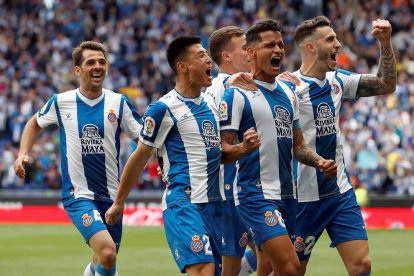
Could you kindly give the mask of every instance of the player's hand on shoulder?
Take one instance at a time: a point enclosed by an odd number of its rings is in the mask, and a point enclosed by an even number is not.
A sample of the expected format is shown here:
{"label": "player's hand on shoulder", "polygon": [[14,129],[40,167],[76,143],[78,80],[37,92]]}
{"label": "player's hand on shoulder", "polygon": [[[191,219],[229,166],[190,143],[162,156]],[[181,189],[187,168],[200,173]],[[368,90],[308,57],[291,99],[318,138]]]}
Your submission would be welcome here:
{"label": "player's hand on shoulder", "polygon": [[382,19],[378,19],[373,21],[372,22],[372,28],[371,35],[377,39],[381,41],[382,40],[387,40],[387,41],[391,38],[392,28],[392,27],[389,21],[387,20]]}
{"label": "player's hand on shoulder", "polygon": [[323,172],[328,179],[333,179],[337,174],[337,165],[335,161],[330,159],[329,160],[321,158],[323,159],[319,160],[318,165],[320,171]]}
{"label": "player's hand on shoulder", "polygon": [[232,74],[234,75],[230,76],[226,84],[226,88],[233,87],[237,87],[246,90],[250,91],[254,91],[257,90],[257,87],[253,80],[253,76],[251,73],[241,72],[240,73]]}
{"label": "player's hand on shoulder", "polygon": [[124,208],[124,204],[119,204],[113,203],[111,207],[106,211],[105,216],[105,220],[108,225],[113,225],[117,223],[122,217],[123,212]]}
{"label": "player's hand on shoulder", "polygon": [[21,155],[15,160],[14,167],[15,174],[20,178],[25,178],[26,174],[25,167],[29,161],[29,157],[26,153],[26,155]]}
{"label": "player's hand on shoulder", "polygon": [[254,128],[253,127],[249,129],[243,134],[243,145],[247,150],[249,152],[253,151],[259,148],[261,144],[260,138],[258,134]]}
{"label": "player's hand on shoulder", "polygon": [[295,75],[292,73],[288,71],[286,71],[280,74],[276,77],[277,80],[281,80],[290,82],[297,86],[299,86],[301,82],[299,78]]}

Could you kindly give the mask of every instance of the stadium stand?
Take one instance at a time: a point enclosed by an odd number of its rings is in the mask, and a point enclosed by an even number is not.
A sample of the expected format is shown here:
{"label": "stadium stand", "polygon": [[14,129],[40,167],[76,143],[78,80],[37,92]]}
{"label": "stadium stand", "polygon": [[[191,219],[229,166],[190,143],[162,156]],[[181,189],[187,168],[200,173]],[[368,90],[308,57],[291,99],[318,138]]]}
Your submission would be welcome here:
{"label": "stadium stand", "polygon": [[[287,52],[284,69],[291,71],[298,68],[300,58],[296,52],[292,37],[293,30],[300,21],[321,14],[329,17],[343,46],[342,53],[338,59],[341,68],[356,72],[376,74],[376,63],[378,59],[378,48],[369,32],[371,21],[378,18],[387,18],[393,25],[393,44],[397,56],[398,82],[396,94],[386,97],[376,97],[345,102],[342,109],[341,126],[343,132],[345,159],[355,185],[372,193],[399,195],[414,195],[414,2],[406,0],[372,1],[332,0],[328,1],[268,0],[196,0],[154,1],[150,0],[86,1],[0,1],[0,190],[60,189],[59,139],[56,130],[52,129],[44,134],[34,148],[27,178],[22,182],[14,174],[12,166],[16,155],[21,132],[26,122],[44,103],[52,94],[68,90],[78,86],[72,72],[71,49],[83,40],[94,40],[104,43],[109,50],[110,71],[103,87],[128,95],[140,113],[144,112],[147,105],[157,99],[172,88],[173,76],[169,69],[165,56],[165,46],[174,37],[183,34],[195,34],[201,36],[206,48],[209,34],[216,29],[228,25],[236,25],[246,29],[256,20],[272,17],[282,22]],[[157,162],[154,157],[135,189],[140,190],[164,189],[156,172]],[[120,160],[123,165],[134,147],[125,136]]]}

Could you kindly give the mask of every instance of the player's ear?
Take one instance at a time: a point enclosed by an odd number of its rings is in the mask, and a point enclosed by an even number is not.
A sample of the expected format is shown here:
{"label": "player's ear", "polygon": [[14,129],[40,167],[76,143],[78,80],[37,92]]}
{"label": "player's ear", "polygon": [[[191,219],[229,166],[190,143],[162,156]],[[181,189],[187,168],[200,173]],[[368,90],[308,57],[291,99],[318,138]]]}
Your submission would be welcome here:
{"label": "player's ear", "polygon": [[247,52],[251,59],[254,55],[254,48],[250,47],[247,47],[246,52],[247,50]]}
{"label": "player's ear", "polygon": [[81,68],[79,66],[75,66],[74,70],[76,75],[79,76],[80,76]]}
{"label": "player's ear", "polygon": [[188,66],[184,63],[186,62],[180,62],[182,61],[176,63],[178,73],[179,72],[185,73],[188,72]]}
{"label": "player's ear", "polygon": [[231,56],[229,52],[227,51],[223,51],[221,54],[221,56],[222,60],[229,61],[231,61]]}
{"label": "player's ear", "polygon": [[303,45],[304,48],[311,53],[315,54],[316,52],[316,50],[314,44],[312,42],[308,41],[309,42],[305,42]]}

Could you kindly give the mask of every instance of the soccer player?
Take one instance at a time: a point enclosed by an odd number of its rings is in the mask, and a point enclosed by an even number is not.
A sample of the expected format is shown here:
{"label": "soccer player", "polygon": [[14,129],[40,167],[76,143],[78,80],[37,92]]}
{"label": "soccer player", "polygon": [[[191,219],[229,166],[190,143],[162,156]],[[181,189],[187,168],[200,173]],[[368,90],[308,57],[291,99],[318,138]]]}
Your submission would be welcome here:
{"label": "soccer player", "polygon": [[[252,72],[258,91],[247,91],[235,88],[227,89],[220,105],[222,147],[223,153],[230,154],[237,149],[236,139],[241,140],[243,133],[252,128],[257,129],[261,143],[259,149],[241,158],[238,162],[238,171],[237,192],[234,199],[239,213],[243,221],[250,230],[256,245],[260,248],[257,255],[260,264],[264,254],[270,259],[273,269],[281,275],[298,275],[300,265],[289,235],[292,235],[295,221],[296,201],[294,197],[294,184],[292,172],[293,155],[301,162],[323,171],[328,178],[336,176],[336,163],[332,160],[326,160],[315,153],[304,141],[299,123],[297,99],[294,93],[294,85],[286,82],[275,80],[280,70],[285,53],[280,24],[276,21],[269,19],[257,23],[248,29],[246,36],[247,44],[247,50],[252,62]],[[257,275],[264,275],[261,270],[259,265]]]}
{"label": "soccer player", "polygon": [[299,163],[298,172],[298,210],[294,244],[301,263],[301,275],[305,274],[307,264],[314,246],[325,228],[332,240],[332,247],[336,247],[345,265],[349,275],[370,275],[371,263],[369,256],[367,235],[363,219],[353,191],[351,181],[345,168],[339,123],[339,118],[342,98],[357,99],[361,97],[390,94],[396,90],[396,64],[391,42],[391,24],[386,20],[376,20],[372,22],[372,35],[378,39],[380,48],[379,68],[378,75],[356,74],[336,68],[336,56],[341,47],[336,35],[331,26],[331,22],[325,16],[319,16],[303,22],[296,28],[294,38],[301,55],[302,63],[300,69],[294,73],[304,83],[296,88],[297,97],[299,104],[299,116],[306,142],[322,157],[335,160],[338,167],[336,177],[332,179],[327,178],[317,170]]}
{"label": "soccer player", "polygon": [[103,83],[109,67],[106,57],[106,50],[103,44],[91,41],[85,41],[73,50],[72,56],[75,67],[75,74],[79,77],[80,83],[79,88],[52,96],[41,110],[28,121],[22,134],[19,152],[14,167],[17,176],[25,178],[25,165],[29,160],[29,154],[38,135],[45,127],[53,124],[60,127],[60,140],[62,175],[62,202],[66,212],[93,252],[93,261],[86,267],[84,275],[116,275],[116,256],[121,241],[122,227],[122,221],[111,226],[106,224],[103,216],[112,203],[119,185],[119,167],[120,131],[124,130],[131,139],[137,139],[141,128],[140,117],[126,97],[103,88]]}
{"label": "soccer player", "polygon": [[[233,185],[236,178],[236,167],[234,163],[221,165],[220,172],[220,186],[221,192],[224,196],[221,225],[223,234],[223,244],[221,252],[222,258],[222,276],[238,275],[241,269],[241,263],[248,241],[251,248],[255,248],[248,234],[248,229],[241,220],[238,214],[234,203],[233,192]],[[211,57],[219,68],[219,74],[213,81],[211,86],[207,88],[205,93],[212,96],[218,109],[220,104],[227,82],[231,75],[241,72],[250,72],[250,59],[246,50],[246,40],[244,32],[241,28],[234,26],[226,26],[215,31],[210,35],[208,49]],[[242,270],[248,270],[248,267]]]}
{"label": "soccer player", "polygon": [[[221,244],[221,229],[217,224],[221,216],[221,195],[219,189],[219,173],[221,157],[219,130],[219,113],[211,97],[201,93],[202,87],[209,87],[212,82],[211,74],[212,61],[203,47],[199,37],[183,36],[172,40],[167,49],[167,61],[176,75],[176,83],[175,88],[155,103],[149,106],[143,118],[143,127],[137,149],[129,158],[122,176],[119,190],[113,205],[105,214],[109,224],[116,222],[122,214],[125,201],[132,186],[144,167],[153,149],[156,148],[164,181],[167,185],[162,201],[165,232],[172,254],[181,272],[191,275],[221,275],[221,270],[214,266],[214,258],[217,264],[221,263],[219,248]],[[258,136],[252,129],[245,137],[244,141],[234,156],[223,156],[224,161],[233,162],[242,155],[258,148]]]}

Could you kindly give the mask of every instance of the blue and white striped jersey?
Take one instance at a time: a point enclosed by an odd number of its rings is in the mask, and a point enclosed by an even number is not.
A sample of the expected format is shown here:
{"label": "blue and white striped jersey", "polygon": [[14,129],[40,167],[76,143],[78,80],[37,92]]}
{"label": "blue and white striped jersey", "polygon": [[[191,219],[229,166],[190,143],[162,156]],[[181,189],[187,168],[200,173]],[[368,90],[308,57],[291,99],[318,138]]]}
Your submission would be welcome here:
{"label": "blue and white striped jersey", "polygon": [[254,201],[258,199],[270,199],[274,200],[292,198],[294,197],[294,185],[292,169],[293,151],[293,128],[298,122],[298,106],[293,85],[287,82],[277,81],[271,84],[255,80],[258,87],[258,91],[247,91],[233,88],[227,89],[220,105],[221,131],[232,130],[237,131],[239,141],[243,141],[243,134],[251,127],[255,128],[261,138],[261,145],[259,149],[239,159],[237,186],[237,192],[235,192],[235,205],[248,201]]}
{"label": "blue and white striped jersey", "polygon": [[306,202],[313,201],[343,193],[352,188],[352,185],[345,167],[341,139],[341,132],[339,126],[339,119],[341,103],[342,98],[355,99],[358,85],[361,75],[352,73],[341,69],[336,69],[338,70],[326,73],[326,78],[322,80],[305,76],[298,71],[294,73],[301,81],[301,86],[295,87],[300,109],[299,116],[305,140],[311,148],[315,150],[322,158],[335,160],[337,165],[337,177],[330,180],[326,178],[324,174],[320,172],[317,169],[298,163],[298,198],[299,202]]}
{"label": "blue and white striped jersey", "polygon": [[[227,164],[222,164],[220,167],[220,190],[221,194],[224,194],[224,200],[234,200],[233,193],[233,187],[235,184],[237,170],[236,163],[229,163]],[[219,73],[216,78],[213,79],[211,86],[206,89],[205,93],[213,98],[216,105],[218,109],[226,87],[226,83],[230,75],[225,73]]]}
{"label": "blue and white striped jersey", "polygon": [[167,186],[163,198],[162,206],[164,210],[180,201],[190,201],[194,203],[205,203],[222,200],[219,189],[219,173],[221,158],[221,143],[219,135],[219,114],[212,98],[207,95],[203,94],[196,98],[186,98],[180,95],[176,90],[172,90],[158,101],[149,106],[143,118],[143,127],[140,137],[141,142],[157,149],[158,160],[163,174],[163,179]]}
{"label": "blue and white striped jersey", "polygon": [[115,197],[119,184],[119,165],[120,133],[123,129],[131,139],[137,139],[141,130],[140,117],[125,95],[118,94],[104,88],[102,95],[95,99],[88,99],[77,89],[52,96],[45,105],[37,114],[38,125],[42,128],[55,124],[59,126],[60,134],[61,165],[62,173],[62,200],[74,194],[74,198],[85,198],[96,200],[112,201]]}

